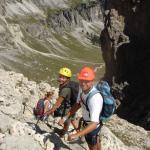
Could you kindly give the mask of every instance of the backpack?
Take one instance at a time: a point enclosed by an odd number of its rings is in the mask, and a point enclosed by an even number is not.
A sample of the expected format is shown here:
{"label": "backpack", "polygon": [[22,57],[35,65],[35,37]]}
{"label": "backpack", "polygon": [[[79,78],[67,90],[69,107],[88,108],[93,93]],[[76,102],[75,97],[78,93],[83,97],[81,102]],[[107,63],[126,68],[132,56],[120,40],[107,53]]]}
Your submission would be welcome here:
{"label": "backpack", "polygon": [[71,99],[70,103],[70,106],[73,106],[76,102],[79,90],[79,83],[74,81],[70,81],[65,87],[72,89],[71,90],[71,96],[70,101]]}
{"label": "backpack", "polygon": [[38,101],[35,108],[34,108],[33,112],[36,117],[41,118],[43,117],[44,111],[44,99],[42,99],[38,100]]}
{"label": "backpack", "polygon": [[79,88],[79,83],[74,81],[70,81],[67,85],[62,88],[70,88],[71,90],[71,95],[69,103],[68,101],[62,103],[60,107],[55,110],[54,115],[56,117],[63,117],[65,114],[66,108],[69,108],[73,106],[76,102],[78,94]]}
{"label": "backpack", "polygon": [[89,110],[88,105],[88,101],[89,101],[91,97],[98,93],[100,93],[102,95],[103,99],[103,106],[102,111],[99,118],[100,121],[104,122],[108,121],[112,114],[114,113],[115,109],[115,100],[111,93],[109,84],[105,81],[101,81],[95,86],[96,88],[96,90],[92,91],[89,95],[86,100],[86,104],[85,105],[88,112]]}

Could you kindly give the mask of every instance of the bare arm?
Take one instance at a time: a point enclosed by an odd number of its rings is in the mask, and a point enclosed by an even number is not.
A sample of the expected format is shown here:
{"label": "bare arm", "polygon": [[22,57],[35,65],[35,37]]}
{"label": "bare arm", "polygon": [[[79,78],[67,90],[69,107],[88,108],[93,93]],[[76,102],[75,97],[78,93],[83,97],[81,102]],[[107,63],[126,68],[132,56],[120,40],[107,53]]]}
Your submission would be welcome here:
{"label": "bare arm", "polygon": [[81,107],[80,103],[75,103],[68,113],[67,114],[66,116],[67,118],[72,115],[76,112],[77,112],[77,110]]}
{"label": "bare arm", "polygon": [[58,124],[62,125],[63,123],[64,125],[64,121],[65,121],[72,115],[81,107],[80,104],[81,103],[75,103],[71,109],[67,112],[66,116],[65,116],[61,119],[60,119]]}
{"label": "bare arm", "polygon": [[44,114],[45,113],[48,111],[49,103],[46,99],[44,110]]}
{"label": "bare arm", "polygon": [[63,97],[59,97],[54,105],[51,109],[49,109],[51,110],[46,113],[47,115],[51,114],[58,108],[59,108],[64,99]]}
{"label": "bare arm", "polygon": [[70,135],[69,134],[68,140],[70,141],[79,137],[87,134],[96,129],[97,125],[97,123],[96,122],[92,122],[90,123],[89,123],[87,127],[80,131],[74,134]]}

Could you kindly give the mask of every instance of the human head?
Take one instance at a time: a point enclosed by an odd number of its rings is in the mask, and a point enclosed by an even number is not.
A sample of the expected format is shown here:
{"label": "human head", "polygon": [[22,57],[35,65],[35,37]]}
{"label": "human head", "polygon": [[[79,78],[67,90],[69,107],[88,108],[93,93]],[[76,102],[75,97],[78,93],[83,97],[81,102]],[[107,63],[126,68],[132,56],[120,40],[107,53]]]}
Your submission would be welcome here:
{"label": "human head", "polygon": [[45,99],[51,99],[51,98],[54,93],[52,90],[51,92],[47,92],[45,95]]}
{"label": "human head", "polygon": [[93,85],[93,82],[95,78],[95,73],[93,69],[89,67],[83,67],[80,72],[78,76],[78,79],[81,87],[84,92],[89,91]]}
{"label": "human head", "polygon": [[72,73],[70,69],[66,67],[62,67],[64,68],[60,68],[59,72],[59,76],[58,80],[60,84],[64,84],[65,83],[69,80],[70,80],[70,79],[72,75]]}

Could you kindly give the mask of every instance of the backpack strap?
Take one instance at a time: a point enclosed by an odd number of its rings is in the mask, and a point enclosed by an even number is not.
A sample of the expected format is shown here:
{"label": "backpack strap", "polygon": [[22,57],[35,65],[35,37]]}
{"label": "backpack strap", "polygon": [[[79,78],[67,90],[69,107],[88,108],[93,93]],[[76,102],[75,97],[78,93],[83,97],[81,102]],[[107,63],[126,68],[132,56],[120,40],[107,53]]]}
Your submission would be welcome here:
{"label": "backpack strap", "polygon": [[[90,117],[90,113],[88,105],[89,100],[96,94],[101,92],[100,91],[96,89],[91,92],[89,94],[86,99],[86,103],[85,104],[82,98],[82,92],[80,95],[81,102],[85,105],[86,109],[89,113],[89,117]],[[101,121],[100,124],[102,125]]]}
{"label": "backpack strap", "polygon": [[97,90],[93,90],[95,91],[90,92],[86,99],[86,104],[83,100],[82,97],[82,93],[80,94],[80,98],[82,102],[85,106],[87,111],[89,112],[88,104],[89,100],[96,94],[101,92]]}
{"label": "backpack strap", "polygon": [[86,104],[85,104],[87,111],[89,111],[88,104],[89,100],[96,94],[101,92],[97,90],[97,89],[93,91],[89,93],[89,94],[86,99]]}

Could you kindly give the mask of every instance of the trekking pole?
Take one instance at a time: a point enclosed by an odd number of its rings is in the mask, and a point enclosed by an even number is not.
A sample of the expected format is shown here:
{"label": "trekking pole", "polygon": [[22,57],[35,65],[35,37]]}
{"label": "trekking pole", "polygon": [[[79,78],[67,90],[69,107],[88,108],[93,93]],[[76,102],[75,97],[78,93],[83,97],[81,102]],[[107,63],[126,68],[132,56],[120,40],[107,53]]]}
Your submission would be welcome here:
{"label": "trekking pole", "polygon": [[[25,102],[21,103],[24,105],[23,112],[24,115],[25,109],[26,107],[32,115],[33,114],[29,108],[29,107]],[[46,125],[52,129],[53,128],[54,129],[54,127],[53,127],[49,124],[48,125],[48,121],[47,123],[43,121]],[[38,117],[36,124],[35,122],[35,125],[36,127],[41,119],[39,118]],[[48,111],[46,113],[50,111],[48,109]],[[31,108],[33,109],[34,108],[30,107]]]}
{"label": "trekking pole", "polygon": [[[24,106],[23,113],[24,115],[25,109],[26,107],[32,115],[32,113],[31,110],[30,110],[28,105],[24,102],[22,103]],[[31,108],[33,109],[34,108],[30,107]]]}
{"label": "trekking pole", "polygon": [[38,118],[36,124],[34,125],[37,125],[38,124],[40,120],[46,124],[41,118]]}
{"label": "trekking pole", "polygon": [[38,119],[35,125],[37,126],[40,120],[41,119]]}
{"label": "trekking pole", "polygon": [[26,108],[25,103],[21,103],[24,105],[23,111],[23,115],[25,111],[25,106]]}

